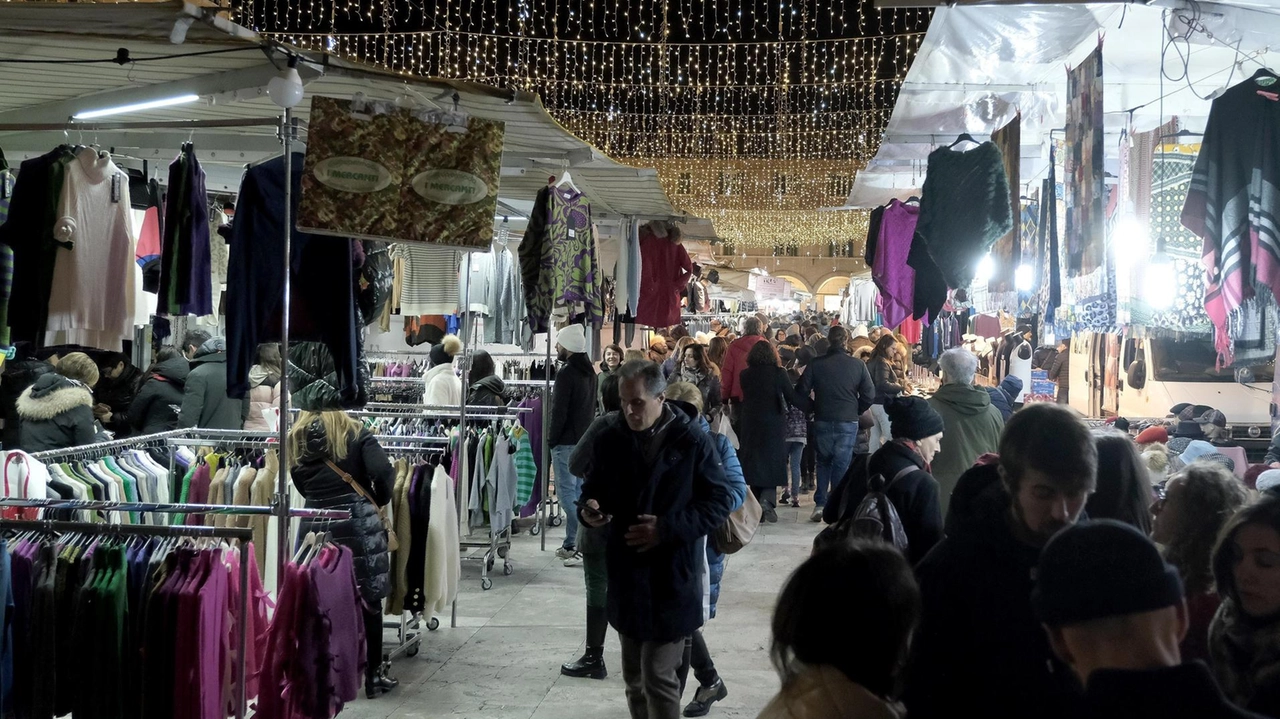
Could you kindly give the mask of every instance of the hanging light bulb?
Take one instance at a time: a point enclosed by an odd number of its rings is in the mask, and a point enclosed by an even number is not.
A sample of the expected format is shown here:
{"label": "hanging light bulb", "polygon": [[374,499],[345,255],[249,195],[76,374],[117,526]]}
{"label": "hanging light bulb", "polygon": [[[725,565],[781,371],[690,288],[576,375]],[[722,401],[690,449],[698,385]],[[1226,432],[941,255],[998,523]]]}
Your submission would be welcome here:
{"label": "hanging light bulb", "polygon": [[993,257],[988,252],[979,262],[977,266],[974,278],[974,282],[978,284],[987,284],[994,273],[995,269],[995,262]]}
{"label": "hanging light bulb", "polygon": [[296,68],[298,59],[296,55],[290,55],[288,62],[288,66],[268,82],[267,92],[273,103],[282,108],[289,108],[294,107],[300,103],[303,97],[304,89],[300,76]]}
{"label": "hanging light bulb", "polygon": [[1035,276],[1034,270],[1029,264],[1020,264],[1015,271],[1015,289],[1021,292],[1029,292],[1034,288]]}
{"label": "hanging light bulb", "polygon": [[1171,258],[1160,248],[1147,266],[1144,279],[1142,300],[1154,309],[1159,310],[1167,310],[1173,303],[1177,289],[1176,269]]}

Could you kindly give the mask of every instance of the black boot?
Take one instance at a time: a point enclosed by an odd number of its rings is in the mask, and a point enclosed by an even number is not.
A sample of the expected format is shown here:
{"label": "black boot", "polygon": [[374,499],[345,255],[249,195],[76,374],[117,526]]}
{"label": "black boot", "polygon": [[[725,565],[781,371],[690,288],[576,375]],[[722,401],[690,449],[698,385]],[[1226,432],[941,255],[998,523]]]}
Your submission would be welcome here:
{"label": "black boot", "polygon": [[389,676],[389,663],[383,665],[373,672],[367,672],[365,685],[366,687],[366,698],[373,699],[398,687],[399,681]]}
{"label": "black boot", "polygon": [[576,661],[563,664],[560,672],[566,676],[581,678],[606,679],[607,671],[603,658],[603,648],[608,626],[606,608],[587,606],[587,649],[583,656]]}

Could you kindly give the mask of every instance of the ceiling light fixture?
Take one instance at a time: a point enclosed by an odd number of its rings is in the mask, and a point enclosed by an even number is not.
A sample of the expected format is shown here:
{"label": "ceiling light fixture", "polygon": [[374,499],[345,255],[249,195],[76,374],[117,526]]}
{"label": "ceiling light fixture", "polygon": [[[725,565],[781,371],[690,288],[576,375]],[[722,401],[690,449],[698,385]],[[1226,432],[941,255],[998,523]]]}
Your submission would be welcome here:
{"label": "ceiling light fixture", "polygon": [[200,100],[199,96],[194,94],[187,94],[177,96],[105,108],[81,112],[73,115],[71,119],[84,120],[113,115],[124,114],[191,103]]}
{"label": "ceiling light fixture", "polygon": [[304,88],[299,74],[296,68],[298,60],[297,55],[290,55],[288,62],[288,66],[275,77],[271,78],[267,87],[267,92],[273,103],[282,108],[292,108],[299,104],[303,98]]}

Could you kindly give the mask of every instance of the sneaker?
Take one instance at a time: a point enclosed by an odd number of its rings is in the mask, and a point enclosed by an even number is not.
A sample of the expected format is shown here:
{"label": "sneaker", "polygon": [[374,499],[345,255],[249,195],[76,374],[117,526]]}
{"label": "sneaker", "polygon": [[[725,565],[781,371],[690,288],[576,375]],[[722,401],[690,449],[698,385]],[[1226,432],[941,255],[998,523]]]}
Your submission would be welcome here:
{"label": "sneaker", "polygon": [[793,497],[790,503],[790,506],[794,508],[798,508],[800,507],[800,503],[799,499]]}
{"label": "sneaker", "polygon": [[697,717],[706,716],[714,702],[727,698],[727,689],[722,680],[718,679],[712,686],[700,687],[696,690],[694,699],[683,709],[683,717]]}
{"label": "sneaker", "polygon": [[580,552],[574,551],[571,556],[566,557],[563,562],[564,567],[575,567],[583,565],[583,556]]}
{"label": "sneaker", "polygon": [[577,552],[575,548],[566,548],[562,546],[555,551],[555,558],[562,560],[567,560],[574,556]]}
{"label": "sneaker", "polygon": [[776,512],[773,508],[769,508],[763,511],[762,520],[769,523],[778,523],[778,516]]}
{"label": "sneaker", "polygon": [[816,523],[822,521],[822,518],[824,507],[820,505],[817,505],[814,510],[810,517],[810,521]]}
{"label": "sneaker", "polygon": [[780,505],[785,505],[789,503],[791,499],[791,495],[789,490],[784,490],[781,496],[780,501]]}

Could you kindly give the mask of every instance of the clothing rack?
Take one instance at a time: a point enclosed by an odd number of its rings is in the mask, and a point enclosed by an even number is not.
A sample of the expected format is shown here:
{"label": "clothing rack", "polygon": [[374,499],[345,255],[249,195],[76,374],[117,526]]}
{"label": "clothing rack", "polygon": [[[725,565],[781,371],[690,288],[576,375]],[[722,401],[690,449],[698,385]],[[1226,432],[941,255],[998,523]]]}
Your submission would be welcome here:
{"label": "clothing rack", "polygon": [[[234,505],[212,504],[120,502],[104,500],[27,499],[0,497],[0,507],[34,508],[100,511],[229,515],[273,515],[278,513],[275,507],[267,505]],[[350,511],[343,509],[288,508],[288,517],[312,518],[338,520],[350,518]],[[154,526],[150,525],[120,525],[125,526]]]}
{"label": "clothing rack", "polygon": [[[246,662],[248,598],[249,591],[248,572],[249,563],[248,550],[253,535],[250,528],[171,525],[164,526],[99,524],[83,522],[47,520],[16,520],[0,519],[0,528],[21,531],[33,530],[46,533],[71,532],[86,534],[121,536],[206,537],[238,540],[240,591],[237,645],[237,659],[239,683],[235,714],[236,719],[245,719],[248,709]],[[9,501],[0,499],[0,505],[9,505]]]}
{"label": "clothing rack", "polygon": [[[449,406],[417,404],[406,404],[391,402],[370,402],[365,405],[365,410],[384,410],[422,412],[424,416],[433,416],[429,413],[439,413],[439,417],[451,416],[457,408]],[[510,407],[500,410],[493,408],[486,408],[486,414],[495,415],[504,413],[513,419],[517,414],[533,411],[529,408]],[[403,412],[396,414],[381,414],[373,412],[357,410],[349,413],[358,416],[402,416]]]}
{"label": "clothing rack", "polygon": [[69,448],[50,450],[30,454],[31,458],[39,460],[62,459],[68,459],[124,449],[140,448],[155,444],[163,443],[166,438],[179,436],[188,431],[184,429],[175,429],[147,435],[143,435],[125,439],[104,441]]}

